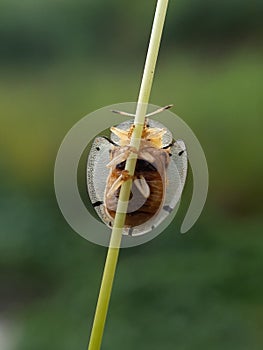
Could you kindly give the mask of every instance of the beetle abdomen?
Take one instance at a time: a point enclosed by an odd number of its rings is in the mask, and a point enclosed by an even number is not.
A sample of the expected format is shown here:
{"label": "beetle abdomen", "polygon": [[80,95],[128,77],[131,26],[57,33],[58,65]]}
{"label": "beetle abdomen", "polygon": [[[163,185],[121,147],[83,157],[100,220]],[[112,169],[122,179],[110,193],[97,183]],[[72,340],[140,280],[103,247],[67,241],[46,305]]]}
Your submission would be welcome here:
{"label": "beetle abdomen", "polygon": [[[156,214],[159,212],[163,201],[163,197],[164,187],[162,178],[160,174],[153,165],[146,161],[139,159],[137,162],[134,179],[140,178],[142,175],[145,180],[149,188],[149,194],[148,198],[145,198],[144,194],[138,189],[134,182],[133,182],[126,218],[125,225],[131,227],[140,225],[152,218]],[[119,189],[114,193],[105,199],[106,210],[109,216],[114,219],[116,212],[119,195]],[[110,188],[116,180],[120,176],[122,171],[125,167],[125,161],[116,166],[116,169],[113,170],[108,179],[107,188]]]}

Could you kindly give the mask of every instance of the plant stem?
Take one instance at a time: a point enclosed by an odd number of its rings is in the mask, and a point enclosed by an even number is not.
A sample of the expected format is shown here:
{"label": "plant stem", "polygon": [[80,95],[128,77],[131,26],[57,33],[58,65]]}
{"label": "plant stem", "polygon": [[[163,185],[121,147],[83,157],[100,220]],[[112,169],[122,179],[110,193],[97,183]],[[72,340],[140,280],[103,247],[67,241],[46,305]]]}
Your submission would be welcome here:
{"label": "plant stem", "polygon": [[[116,213],[106,260],[98,299],[88,350],[100,350],[104,328],[114,277],[117,264],[123,229],[124,227],[132,183],[132,179],[124,182],[121,188]],[[131,139],[130,146],[139,150],[142,132],[154,75],[159,49],[168,4],[168,0],[158,0],[147,54],[137,105],[134,123],[135,127]],[[134,173],[137,159],[136,153],[132,153],[127,159],[125,168],[132,177]]]}

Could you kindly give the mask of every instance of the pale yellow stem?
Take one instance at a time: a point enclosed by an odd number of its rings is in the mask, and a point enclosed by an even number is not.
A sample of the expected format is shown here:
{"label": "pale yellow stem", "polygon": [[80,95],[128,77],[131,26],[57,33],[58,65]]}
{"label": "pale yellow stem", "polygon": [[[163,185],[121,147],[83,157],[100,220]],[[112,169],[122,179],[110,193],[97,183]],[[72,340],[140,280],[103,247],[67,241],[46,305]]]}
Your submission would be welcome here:
{"label": "pale yellow stem", "polygon": [[[88,350],[99,350],[101,346],[102,338],[111,292],[118,258],[121,241],[131,189],[132,179],[124,182],[121,188],[113,228],[102,280],[90,339]],[[143,127],[153,80],[160,44],[166,13],[168,4],[168,0],[158,0],[148,50],[140,89],[134,123],[135,127],[131,139],[130,145],[139,150]],[[134,174],[137,158],[136,154],[132,153],[126,162],[126,169],[131,176]]]}

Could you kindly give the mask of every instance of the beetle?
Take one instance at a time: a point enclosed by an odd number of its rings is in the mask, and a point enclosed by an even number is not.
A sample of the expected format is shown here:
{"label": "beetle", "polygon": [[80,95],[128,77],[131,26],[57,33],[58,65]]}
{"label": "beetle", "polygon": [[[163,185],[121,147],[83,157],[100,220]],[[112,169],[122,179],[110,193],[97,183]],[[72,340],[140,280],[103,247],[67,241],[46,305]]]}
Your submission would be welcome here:
{"label": "beetle", "polygon": [[[126,216],[124,233],[133,236],[142,235],[156,228],[173,210],[180,199],[185,183],[187,172],[187,153],[185,143],[181,140],[174,140],[172,134],[165,126],[149,117],[170,108],[171,104],[146,115],[140,145],[138,152],[130,147],[130,142],[134,128],[133,120],[128,120],[116,126],[110,127],[111,133],[110,138],[104,137],[96,137],[91,147],[87,163],[87,184],[89,196],[92,204],[101,220],[108,226],[112,227],[116,211],[121,185],[131,177],[125,169],[126,161],[132,152],[137,152],[137,160],[134,174],[132,181],[131,193]],[[125,116],[134,117],[132,114],[119,111],[111,111]]]}

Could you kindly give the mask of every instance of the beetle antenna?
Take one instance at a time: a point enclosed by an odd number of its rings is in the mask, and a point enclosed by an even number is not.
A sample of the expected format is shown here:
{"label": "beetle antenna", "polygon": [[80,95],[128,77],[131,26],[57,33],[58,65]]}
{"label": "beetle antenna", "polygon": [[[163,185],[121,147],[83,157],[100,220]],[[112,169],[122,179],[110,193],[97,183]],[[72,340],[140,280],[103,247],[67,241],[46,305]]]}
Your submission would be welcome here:
{"label": "beetle antenna", "polygon": [[125,116],[131,117],[135,117],[135,115],[130,113],[125,112],[117,110],[111,110],[111,112]]}
{"label": "beetle antenna", "polygon": [[165,110],[169,109],[173,107],[173,104],[168,104],[170,105],[167,105],[156,110],[146,115],[146,117],[152,116],[156,114],[158,114],[164,111]]}
{"label": "beetle antenna", "polygon": [[[173,107],[173,104],[168,104],[170,105],[167,105],[156,110],[146,115],[146,117],[152,116],[156,114],[158,114],[164,111],[165,110],[169,109]],[[125,116],[131,117],[135,117],[135,114],[130,113],[122,111],[116,110],[111,110],[111,112]]]}

